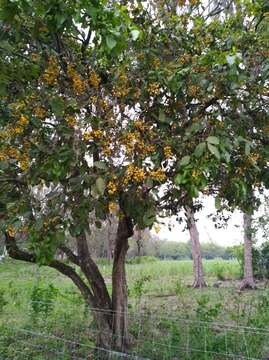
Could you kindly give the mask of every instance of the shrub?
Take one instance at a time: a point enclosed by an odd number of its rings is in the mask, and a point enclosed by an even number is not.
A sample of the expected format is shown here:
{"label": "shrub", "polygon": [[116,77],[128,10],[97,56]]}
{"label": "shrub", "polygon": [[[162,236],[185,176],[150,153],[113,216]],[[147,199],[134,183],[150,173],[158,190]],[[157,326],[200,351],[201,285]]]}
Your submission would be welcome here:
{"label": "shrub", "polygon": [[141,257],[136,257],[129,259],[127,259],[126,263],[131,264],[140,264],[151,263],[159,260],[157,259],[159,258],[157,258],[153,256],[139,256]]}
{"label": "shrub", "polygon": [[[253,272],[255,277],[258,278],[269,278],[269,242],[264,242],[260,248],[253,246],[252,251],[252,256]],[[244,271],[244,249],[243,245],[233,246],[233,254],[239,263],[240,267],[240,271],[241,277],[243,277]]]}
{"label": "shrub", "polygon": [[223,264],[218,263],[214,265],[214,273],[218,280],[223,281],[226,279],[225,274],[225,269]]}
{"label": "shrub", "polygon": [[49,286],[44,286],[36,285],[33,289],[31,295],[31,305],[34,315],[43,314],[41,315],[47,316],[52,312],[54,305],[54,301],[58,293],[58,290],[51,284],[47,285]]}
{"label": "shrub", "polygon": [[144,287],[145,283],[151,280],[151,276],[147,276],[145,275],[135,281],[133,286],[132,291],[134,295],[134,297],[138,299],[138,301],[140,301],[142,296],[144,292]]}
{"label": "shrub", "polygon": [[7,304],[7,302],[5,298],[5,291],[2,289],[0,289],[0,313],[4,312],[3,311],[4,306],[8,305]]}

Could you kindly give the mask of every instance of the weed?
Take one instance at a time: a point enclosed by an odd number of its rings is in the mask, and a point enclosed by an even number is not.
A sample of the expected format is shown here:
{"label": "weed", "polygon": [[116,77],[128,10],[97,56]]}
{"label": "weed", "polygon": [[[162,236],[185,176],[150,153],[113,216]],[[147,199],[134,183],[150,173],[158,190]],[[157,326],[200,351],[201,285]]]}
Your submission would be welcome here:
{"label": "weed", "polygon": [[2,313],[4,309],[4,308],[8,303],[5,296],[5,291],[2,289],[0,289],[0,313]]}
{"label": "weed", "polygon": [[54,303],[55,298],[58,293],[58,291],[54,286],[53,284],[48,284],[50,285],[44,286],[36,285],[33,289],[31,295],[31,304],[32,310],[35,316],[39,315],[40,314],[46,316],[47,316],[53,311]]}

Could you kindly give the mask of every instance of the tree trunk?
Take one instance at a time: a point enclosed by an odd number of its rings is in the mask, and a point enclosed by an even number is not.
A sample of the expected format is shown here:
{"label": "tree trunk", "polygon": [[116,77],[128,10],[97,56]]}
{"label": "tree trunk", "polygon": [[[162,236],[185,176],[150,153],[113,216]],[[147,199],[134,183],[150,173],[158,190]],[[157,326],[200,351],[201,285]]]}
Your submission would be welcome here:
{"label": "tree trunk", "polygon": [[[61,249],[72,263],[80,267],[90,286],[77,273],[73,267],[57,260],[52,261],[47,265],[52,267],[71,279],[78,288],[93,314],[98,330],[97,335],[96,350],[98,357],[104,359],[109,358],[109,352],[106,350],[116,349],[120,351],[126,351],[129,343],[127,313],[127,287],[125,265],[125,258],[128,248],[128,238],[133,235],[133,226],[131,221],[127,216],[119,220],[116,240],[112,276],[112,302],[109,294],[104,279],[97,266],[90,255],[86,238],[84,231],[76,237],[77,247],[77,255],[65,246],[61,246]],[[36,263],[37,261],[35,254],[32,254],[18,248],[15,238],[6,234],[6,243],[8,254],[15,259]]]}
{"label": "tree trunk", "polygon": [[110,262],[112,260],[113,256],[113,239],[112,228],[112,224],[110,223],[108,223],[108,227],[107,240],[107,258]]}
{"label": "tree trunk", "polygon": [[129,345],[128,322],[127,314],[128,306],[128,299],[125,264],[125,259],[128,248],[128,238],[133,235],[133,226],[131,220],[125,216],[119,220],[116,239],[115,241],[114,258],[112,274],[112,297],[113,321],[113,328],[114,342],[116,349],[125,352]]}
{"label": "tree trunk", "polygon": [[199,234],[197,226],[195,220],[194,213],[190,207],[186,207],[186,211],[187,221],[190,237],[191,243],[191,247],[193,262],[194,281],[192,286],[195,288],[201,288],[207,286],[204,277],[202,266],[202,259],[201,248],[199,238]]}
{"label": "tree trunk", "polygon": [[252,218],[250,214],[244,213],[243,219],[244,235],[244,277],[242,281],[240,286],[240,290],[249,289],[255,289],[256,287],[254,280],[253,274],[252,253]]}
{"label": "tree trunk", "polygon": [[141,229],[137,229],[136,232],[136,236],[137,252],[137,256],[139,257],[141,256],[142,244],[142,231]]}

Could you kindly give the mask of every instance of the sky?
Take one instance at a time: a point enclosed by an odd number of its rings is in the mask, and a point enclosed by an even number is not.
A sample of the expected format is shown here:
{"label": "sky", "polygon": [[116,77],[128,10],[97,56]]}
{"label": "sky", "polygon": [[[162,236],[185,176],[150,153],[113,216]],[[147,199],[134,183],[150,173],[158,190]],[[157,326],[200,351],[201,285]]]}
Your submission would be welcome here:
{"label": "sky", "polygon": [[[237,245],[243,242],[243,233],[242,229],[243,221],[243,217],[241,212],[237,210],[232,214],[230,219],[226,228],[217,229],[215,228],[213,220],[207,216],[213,213],[216,213],[214,198],[212,197],[206,197],[203,201],[203,208],[200,212],[196,212],[197,225],[200,235],[200,240],[202,243],[209,242],[213,242],[220,245],[228,246]],[[180,241],[185,242],[189,240],[189,234],[188,230],[184,230],[184,224],[178,224],[174,217],[173,219],[165,219],[162,221],[166,224],[161,226],[161,230],[157,235],[160,239],[174,241]],[[173,228],[170,232],[168,228],[169,222]]]}

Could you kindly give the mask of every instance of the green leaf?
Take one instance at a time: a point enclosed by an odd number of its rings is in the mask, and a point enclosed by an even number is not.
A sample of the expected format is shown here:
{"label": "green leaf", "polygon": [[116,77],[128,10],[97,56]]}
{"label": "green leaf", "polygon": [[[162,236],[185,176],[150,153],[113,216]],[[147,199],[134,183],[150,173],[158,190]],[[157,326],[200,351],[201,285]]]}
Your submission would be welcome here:
{"label": "green leaf", "polygon": [[209,143],[208,144],[208,148],[212,155],[213,154],[219,161],[220,159],[220,154],[218,148],[213,145]]}
{"label": "green leaf", "polygon": [[230,161],[230,155],[225,149],[222,153],[222,156],[228,164]]}
{"label": "green leaf", "polygon": [[63,116],[65,107],[64,100],[60,97],[55,97],[50,100],[50,105],[52,109],[52,110],[56,117],[60,117]]}
{"label": "green leaf", "polygon": [[7,95],[8,94],[7,85],[8,84],[0,83],[0,96],[4,96],[3,97]]}
{"label": "green leaf", "polygon": [[218,197],[216,197],[215,200],[215,206],[218,211],[221,207],[221,199]]}
{"label": "green leaf", "polygon": [[82,227],[78,224],[71,224],[69,228],[70,235],[74,237],[80,234],[82,230]]}
{"label": "green leaf", "polygon": [[179,185],[184,183],[185,181],[186,183],[185,178],[183,174],[177,174],[174,179],[174,181],[175,185]]}
{"label": "green leaf", "polygon": [[179,162],[179,165],[183,167],[184,166],[188,165],[190,161],[190,156],[186,155],[188,156],[184,156]]}
{"label": "green leaf", "polygon": [[153,209],[148,209],[145,213],[143,217],[143,222],[145,226],[149,227],[153,225],[156,220],[156,215]]}
{"label": "green leaf", "polygon": [[195,198],[199,196],[199,192],[196,186],[192,184],[189,188],[188,191],[189,195],[191,198]]}
{"label": "green leaf", "polygon": [[245,145],[245,155],[247,155],[247,157],[250,153],[251,148],[250,143],[246,142]]}
{"label": "green leaf", "polygon": [[203,154],[205,151],[206,147],[206,143],[205,142],[201,142],[203,143],[198,144],[195,149],[194,154],[196,158],[200,158]]}
{"label": "green leaf", "polygon": [[101,170],[107,170],[107,166],[106,163],[99,161],[95,161],[93,165],[97,168]]}
{"label": "green leaf", "polygon": [[1,48],[9,52],[11,52],[13,49],[12,45],[7,41],[6,40],[2,40],[1,42],[0,40],[0,48]]}
{"label": "green leaf", "polygon": [[114,37],[113,37],[109,35],[107,36],[106,37],[106,43],[107,47],[111,50],[117,45],[117,42]]}
{"label": "green leaf", "polygon": [[98,177],[96,181],[96,188],[98,192],[98,194],[102,195],[104,194],[106,185],[104,179],[102,177]]}
{"label": "green leaf", "polygon": [[160,122],[166,122],[166,116],[163,110],[161,108],[159,111],[159,117],[158,118]]}
{"label": "green leaf", "polygon": [[140,32],[139,30],[135,29],[133,30],[131,30],[131,35],[133,40],[135,41],[139,38]]}
{"label": "green leaf", "polygon": [[214,145],[218,145],[219,143],[219,138],[214,136],[210,136],[207,138],[207,142]]}

